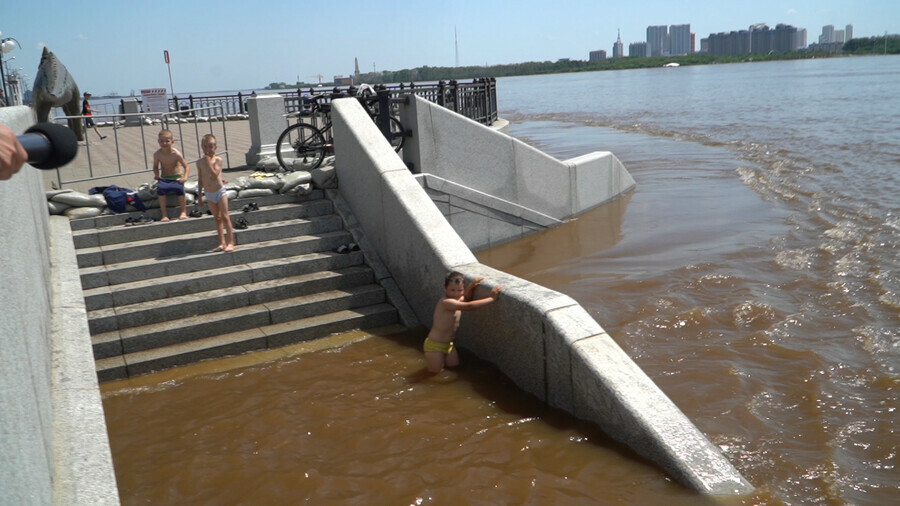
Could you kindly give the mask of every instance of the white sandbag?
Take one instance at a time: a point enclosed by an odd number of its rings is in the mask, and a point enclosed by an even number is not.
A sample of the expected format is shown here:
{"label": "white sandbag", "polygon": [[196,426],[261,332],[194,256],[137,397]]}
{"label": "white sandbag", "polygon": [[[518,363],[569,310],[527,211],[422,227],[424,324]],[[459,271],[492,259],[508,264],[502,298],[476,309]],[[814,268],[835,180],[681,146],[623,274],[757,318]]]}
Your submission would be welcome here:
{"label": "white sandbag", "polygon": [[297,186],[305,183],[309,183],[312,179],[311,173],[304,171],[298,171],[296,172],[290,173],[283,176],[284,183],[280,191],[282,193],[287,193]]}
{"label": "white sandbag", "polygon": [[72,207],[66,210],[65,210],[63,214],[71,219],[87,218],[92,217],[98,216],[102,213],[103,209],[98,207]]}
{"label": "white sandbag", "polygon": [[337,176],[334,167],[320,167],[310,171],[311,175],[311,179],[315,187],[321,189],[334,189],[338,188]]}
{"label": "white sandbag", "polygon": [[48,201],[48,209],[50,215],[61,215],[68,209],[72,207],[69,205],[52,201]]}
{"label": "white sandbag", "polygon": [[105,197],[101,194],[90,195],[79,192],[73,191],[71,192],[61,193],[53,196],[50,200],[54,202],[58,202],[75,207],[104,207],[107,205]]}
{"label": "white sandbag", "polygon": [[238,198],[242,199],[245,198],[253,198],[266,196],[273,195],[277,193],[276,191],[271,189],[253,188],[246,188],[248,189],[241,190],[238,194]]}
{"label": "white sandbag", "polygon": [[306,195],[312,192],[313,188],[311,183],[307,182],[308,183],[304,183],[296,185],[290,190],[288,192],[284,192],[285,195]]}
{"label": "white sandbag", "polygon": [[282,169],[276,157],[272,156],[266,156],[257,161],[256,168],[262,171],[268,172],[271,171],[278,171]]}
{"label": "white sandbag", "polygon": [[154,184],[145,183],[139,186],[137,190],[138,197],[147,205],[150,201],[157,199],[157,195],[155,189],[155,181]]}
{"label": "white sandbag", "polygon": [[226,188],[230,190],[235,190],[240,191],[248,187],[248,179],[246,176],[242,176],[226,184]]}
{"label": "white sandbag", "polygon": [[47,191],[46,190],[45,195],[48,201],[49,200],[53,197],[60,194],[65,193],[70,193],[74,191],[75,190],[67,189],[61,189],[59,190],[53,190]]}
{"label": "white sandbag", "polygon": [[265,189],[279,190],[283,185],[283,180],[277,176],[273,176],[271,177],[260,178],[252,177],[248,177],[248,183],[246,188]]}
{"label": "white sandbag", "polygon": [[238,195],[238,191],[236,190],[226,190],[226,196],[229,201],[236,199]]}
{"label": "white sandbag", "polygon": [[198,182],[196,181],[188,181],[184,183],[184,189],[186,193],[196,194],[198,190]]}

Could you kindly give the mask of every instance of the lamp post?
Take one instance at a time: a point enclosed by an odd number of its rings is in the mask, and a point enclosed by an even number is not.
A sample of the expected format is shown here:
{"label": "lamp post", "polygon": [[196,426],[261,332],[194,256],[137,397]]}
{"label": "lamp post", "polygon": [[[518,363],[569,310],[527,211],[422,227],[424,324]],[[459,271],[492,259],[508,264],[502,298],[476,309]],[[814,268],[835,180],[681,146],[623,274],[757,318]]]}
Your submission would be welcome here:
{"label": "lamp post", "polygon": [[[7,37],[0,40],[0,79],[2,79],[3,90],[6,97],[9,97],[7,86],[5,72],[3,65],[3,55],[12,51],[17,45],[21,50],[21,46],[15,38]],[[15,59],[14,55],[10,60]]]}

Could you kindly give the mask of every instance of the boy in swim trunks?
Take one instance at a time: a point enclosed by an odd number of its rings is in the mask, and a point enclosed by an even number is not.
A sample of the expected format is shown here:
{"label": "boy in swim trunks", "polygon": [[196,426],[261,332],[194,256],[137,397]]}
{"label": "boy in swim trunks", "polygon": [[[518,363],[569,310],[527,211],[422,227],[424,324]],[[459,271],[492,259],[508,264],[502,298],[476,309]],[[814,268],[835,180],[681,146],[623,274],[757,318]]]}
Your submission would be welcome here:
{"label": "boy in swim trunks", "polygon": [[202,138],[201,145],[204,155],[197,163],[198,173],[198,186],[202,191],[198,193],[198,204],[202,205],[204,192],[211,212],[215,219],[220,245],[212,251],[232,252],[235,248],[234,232],[230,218],[226,190],[222,182],[221,177],[223,163],[221,157],[216,155],[217,142],[215,136],[208,134]]}
{"label": "boy in swim trunks", "polygon": [[[153,168],[154,176],[157,181],[157,193],[162,216],[161,221],[169,221],[166,204],[166,195],[171,194],[178,195],[181,212],[179,219],[187,219],[184,184],[187,180],[189,172],[189,167],[179,150],[174,147],[174,136],[170,130],[161,130],[158,136],[159,149],[153,154]],[[178,171],[181,166],[183,172]]]}
{"label": "boy in swim trunks", "polygon": [[494,302],[499,296],[502,286],[495,286],[492,290],[490,296],[482,299],[470,301],[476,287],[483,281],[482,277],[475,278],[469,286],[464,288],[464,278],[461,273],[453,271],[447,274],[445,278],[445,297],[440,300],[435,307],[432,328],[424,342],[423,347],[428,372],[434,374],[438,373],[445,367],[454,367],[460,364],[457,351],[454,346],[453,339],[458,328],[462,311],[470,311],[478,309]]}

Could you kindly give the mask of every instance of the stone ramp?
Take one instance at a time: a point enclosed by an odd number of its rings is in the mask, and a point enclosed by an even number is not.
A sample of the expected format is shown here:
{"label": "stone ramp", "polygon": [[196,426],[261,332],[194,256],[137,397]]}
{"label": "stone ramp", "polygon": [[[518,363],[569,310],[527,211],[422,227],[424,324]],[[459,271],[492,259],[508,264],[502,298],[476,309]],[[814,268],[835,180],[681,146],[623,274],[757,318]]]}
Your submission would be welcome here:
{"label": "stone ramp", "polygon": [[[98,376],[103,381],[123,378],[206,359],[283,346],[354,329],[378,327],[398,322],[397,310],[387,302],[385,291],[378,283],[361,250],[338,254],[334,249],[354,241],[330,201],[318,190],[303,198],[276,195],[252,199],[260,209],[243,213],[242,209],[250,200],[230,201],[232,222],[243,217],[250,226],[235,230],[237,249],[232,253],[210,252],[218,243],[213,216],[126,226],[127,218],[141,215],[137,212],[75,220],[71,224]],[[158,220],[158,208],[142,214]]]}

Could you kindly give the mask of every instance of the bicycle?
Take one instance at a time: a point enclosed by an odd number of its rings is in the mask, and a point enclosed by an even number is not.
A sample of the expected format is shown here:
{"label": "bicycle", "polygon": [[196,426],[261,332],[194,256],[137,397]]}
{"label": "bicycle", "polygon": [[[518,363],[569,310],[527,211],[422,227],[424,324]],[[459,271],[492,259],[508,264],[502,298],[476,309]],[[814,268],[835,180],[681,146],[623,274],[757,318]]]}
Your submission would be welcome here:
{"label": "bicycle", "polygon": [[[331,116],[331,103],[325,101],[326,95],[321,94],[304,98],[299,112],[286,114],[285,117],[296,118],[297,123],[288,127],[279,135],[276,145],[276,156],[279,163],[285,171],[304,170],[308,171],[319,167],[326,156],[334,153]],[[388,138],[395,152],[399,152],[403,146],[405,136],[402,124],[394,117],[390,116],[390,134]],[[378,115],[377,104],[378,98],[364,93],[360,93],[356,95],[371,118],[377,122]],[[320,129],[303,118],[311,118],[314,122],[316,117],[322,117],[324,122]]]}

